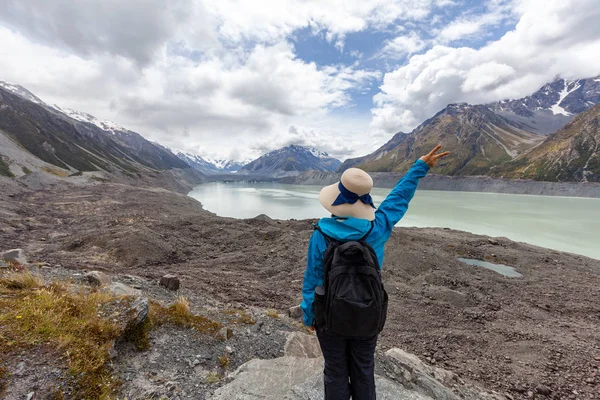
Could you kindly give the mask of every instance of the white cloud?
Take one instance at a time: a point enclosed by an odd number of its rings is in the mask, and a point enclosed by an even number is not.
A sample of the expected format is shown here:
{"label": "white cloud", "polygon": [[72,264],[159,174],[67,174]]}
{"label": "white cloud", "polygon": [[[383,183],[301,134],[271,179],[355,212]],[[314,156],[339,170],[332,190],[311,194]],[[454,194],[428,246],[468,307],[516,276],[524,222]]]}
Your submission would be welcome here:
{"label": "white cloud", "polygon": [[514,4],[514,0],[491,0],[486,3],[486,12],[478,14],[472,14],[469,10],[463,15],[450,23],[439,31],[436,38],[437,42],[445,44],[464,39],[482,36],[486,28],[498,26],[513,17]]}
{"label": "white cloud", "polygon": [[427,46],[427,42],[419,37],[419,35],[415,32],[411,32],[407,35],[403,35],[386,42],[378,57],[383,58],[400,59],[418,52],[422,50]]}
{"label": "white cloud", "polygon": [[[582,0],[576,4],[554,0],[490,0],[483,11],[466,10],[445,28],[439,25],[448,18],[447,7],[469,6],[469,2],[450,0],[185,0],[175,2],[163,0],[85,0],[5,0],[0,11],[0,79],[23,85],[48,102],[85,111],[128,127],[170,147],[216,156],[245,155],[291,143],[314,145],[338,157],[364,154],[382,143],[390,132],[410,129],[453,101],[483,102],[529,94],[557,74],[570,78],[599,74],[597,56],[600,43],[598,1]],[[298,58],[290,40],[302,28],[326,39],[354,61],[348,65],[317,65]],[[384,75],[371,120],[363,114],[352,115],[353,95],[367,93],[384,73],[364,68],[373,53],[379,54],[386,66],[410,56],[408,63]],[[360,31],[396,32],[399,36],[387,42],[373,44],[374,52],[364,54],[349,46],[348,36]],[[520,21],[513,31],[479,49],[450,47],[465,39],[485,37],[487,31],[513,18]]]}
{"label": "white cloud", "polygon": [[600,48],[600,9],[595,0],[579,0],[575,8],[572,3],[556,0],[521,0],[515,2],[514,9],[519,17],[516,27],[501,38],[478,49],[435,46],[423,54],[413,56],[407,64],[385,75],[381,92],[375,96],[376,106],[373,110],[372,130],[391,133],[401,130],[408,131],[450,103],[462,102],[483,103],[509,98],[516,98],[528,95],[558,75],[569,79],[594,76],[600,73],[597,55]]}

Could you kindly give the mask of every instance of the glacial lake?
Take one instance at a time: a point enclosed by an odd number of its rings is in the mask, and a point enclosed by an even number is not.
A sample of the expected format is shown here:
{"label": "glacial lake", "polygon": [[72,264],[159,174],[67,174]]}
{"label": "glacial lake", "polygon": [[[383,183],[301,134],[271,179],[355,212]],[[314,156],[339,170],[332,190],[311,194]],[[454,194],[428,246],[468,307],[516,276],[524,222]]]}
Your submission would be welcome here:
{"label": "glacial lake", "polygon": [[[480,234],[499,236],[548,248],[570,252],[600,259],[600,199],[487,193],[432,191],[421,190],[416,193],[407,213],[397,226],[412,227],[445,227]],[[328,213],[317,200],[321,186],[289,185],[273,183],[208,183],[196,187],[188,195],[201,202],[205,209],[220,216],[239,218],[251,218],[263,213],[274,219],[303,219],[327,217]],[[375,188],[372,193],[376,205],[380,204],[391,189]]]}

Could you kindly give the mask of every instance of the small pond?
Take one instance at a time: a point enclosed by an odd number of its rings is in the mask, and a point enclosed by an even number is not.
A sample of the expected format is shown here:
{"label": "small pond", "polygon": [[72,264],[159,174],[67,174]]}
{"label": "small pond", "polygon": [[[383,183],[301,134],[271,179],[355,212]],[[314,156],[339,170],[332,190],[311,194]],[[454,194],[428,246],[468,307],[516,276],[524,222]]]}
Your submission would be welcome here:
{"label": "small pond", "polygon": [[508,277],[512,278],[516,278],[523,277],[523,275],[517,271],[513,267],[502,264],[496,264],[481,260],[475,259],[458,258],[458,260],[465,263],[469,265],[481,267],[488,269]]}

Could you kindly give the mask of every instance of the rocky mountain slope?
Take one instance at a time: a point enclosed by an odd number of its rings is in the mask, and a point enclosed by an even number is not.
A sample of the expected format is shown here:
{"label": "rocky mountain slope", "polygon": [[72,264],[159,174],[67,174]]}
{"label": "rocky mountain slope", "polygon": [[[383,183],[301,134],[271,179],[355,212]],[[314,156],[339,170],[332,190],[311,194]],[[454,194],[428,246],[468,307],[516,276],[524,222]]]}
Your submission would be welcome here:
{"label": "rocky mountain slope", "polygon": [[564,128],[547,138],[543,143],[512,161],[493,170],[492,174],[500,177],[552,181],[595,182],[600,182],[600,104],[578,115]]}
{"label": "rocky mountain slope", "polygon": [[521,124],[515,123],[494,113],[488,107],[481,105],[455,104],[449,106],[421,125],[409,134],[397,133],[390,141],[370,155],[357,159],[349,159],[341,166],[340,172],[352,166],[357,166],[368,171],[393,172],[405,172],[417,158],[431,150],[436,144],[441,143],[444,149],[451,152],[452,156],[442,160],[436,169],[436,173],[447,175],[485,175],[491,167],[510,161],[542,141],[543,137],[524,130]]}
{"label": "rocky mountain slope", "polygon": [[107,121],[100,121],[88,114],[49,106],[22,87],[3,83],[0,87],[0,135],[13,142],[15,146],[28,153],[11,160],[9,156],[2,154],[6,164],[16,163],[19,168],[15,169],[22,174],[21,168],[26,171],[40,166],[23,161],[31,155],[52,166],[57,174],[70,174],[83,171],[101,171],[124,174],[132,176],[144,172],[167,170],[175,168],[186,169],[191,168],[187,164],[162,146],[158,146],[134,132]]}
{"label": "rocky mountain slope", "polygon": [[501,101],[488,105],[494,112],[514,122],[525,124],[528,131],[543,134],[554,133],[566,125],[575,115],[584,111],[595,105],[600,103],[600,76],[598,77],[571,81],[560,79],[546,85],[530,96],[519,99]]}
{"label": "rocky mountain slope", "polygon": [[340,161],[319,150],[296,145],[290,145],[290,146],[270,152],[251,162],[240,169],[237,173],[246,174],[266,175],[279,177],[286,176],[293,176],[308,170],[325,171],[334,171],[341,165]]}
{"label": "rocky mountain slope", "polygon": [[193,168],[205,174],[209,175],[238,172],[246,163],[232,160],[222,159],[208,159],[196,154],[180,152],[176,152],[177,157],[184,161]]}

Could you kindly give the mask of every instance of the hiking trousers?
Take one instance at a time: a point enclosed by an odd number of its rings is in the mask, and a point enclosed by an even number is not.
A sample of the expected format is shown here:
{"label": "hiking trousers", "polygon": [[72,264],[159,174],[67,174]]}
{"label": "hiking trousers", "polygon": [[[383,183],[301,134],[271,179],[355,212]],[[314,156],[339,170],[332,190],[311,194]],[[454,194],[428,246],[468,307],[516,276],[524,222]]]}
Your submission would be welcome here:
{"label": "hiking trousers", "polygon": [[348,338],[328,333],[317,328],[317,335],[324,358],[324,376],[325,400],[368,400],[376,400],[374,373],[374,356],[378,335],[365,339]]}

